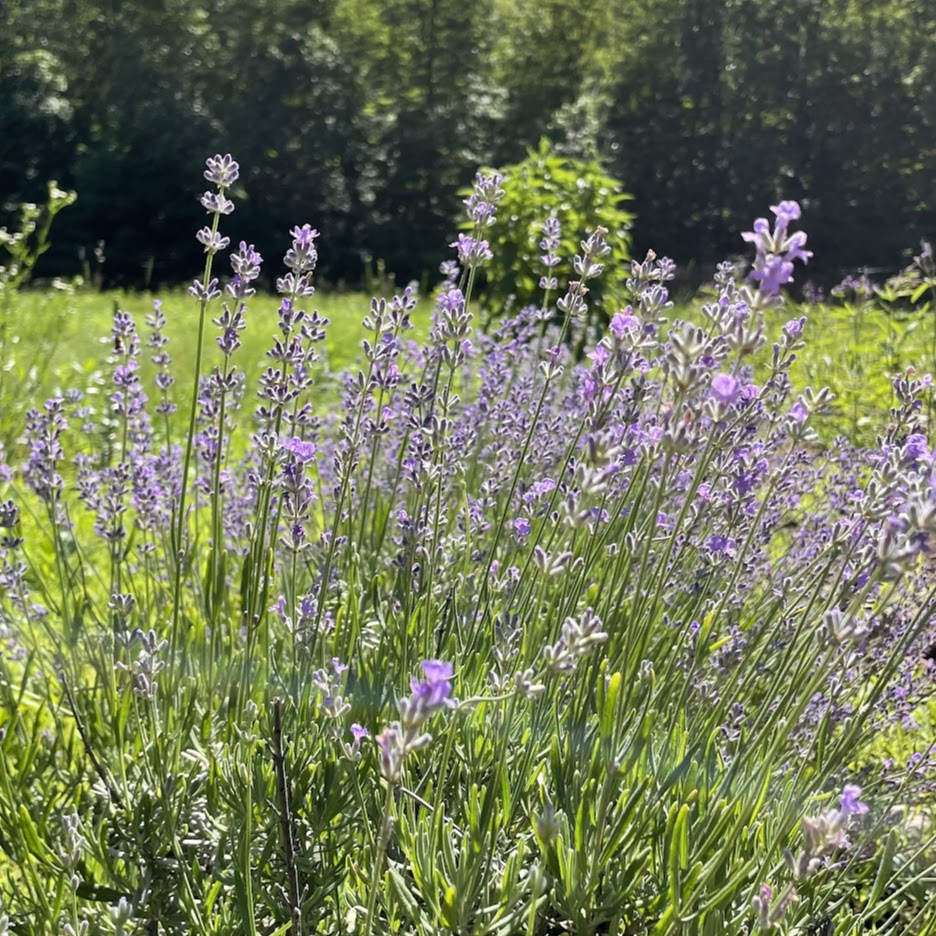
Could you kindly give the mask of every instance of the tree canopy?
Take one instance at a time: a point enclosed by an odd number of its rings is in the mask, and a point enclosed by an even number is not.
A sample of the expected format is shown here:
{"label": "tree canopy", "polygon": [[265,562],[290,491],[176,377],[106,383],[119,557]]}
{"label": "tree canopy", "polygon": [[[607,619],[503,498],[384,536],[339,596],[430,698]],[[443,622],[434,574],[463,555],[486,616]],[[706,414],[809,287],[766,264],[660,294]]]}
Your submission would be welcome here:
{"label": "tree canopy", "polygon": [[308,220],[321,230],[323,274],[334,281],[358,282],[368,257],[381,258],[401,280],[432,275],[458,224],[458,193],[479,166],[517,163],[545,134],[563,156],[597,160],[633,194],[635,250],[654,249],[705,265],[741,248],[738,232],[773,199],[801,200],[821,273],[829,278],[864,265],[894,267],[936,224],[936,8],[929,0],[482,0],[467,5],[455,0],[22,0],[0,11],[0,213],[9,218],[18,202],[39,197],[50,177],[79,192],[79,203],[59,221],[55,248],[44,260],[47,272],[78,270],[80,257],[104,240],[106,280],[131,285],[175,281],[197,258],[192,232],[202,159],[214,151],[232,151],[244,167],[236,230],[272,254],[286,245],[290,225]]}

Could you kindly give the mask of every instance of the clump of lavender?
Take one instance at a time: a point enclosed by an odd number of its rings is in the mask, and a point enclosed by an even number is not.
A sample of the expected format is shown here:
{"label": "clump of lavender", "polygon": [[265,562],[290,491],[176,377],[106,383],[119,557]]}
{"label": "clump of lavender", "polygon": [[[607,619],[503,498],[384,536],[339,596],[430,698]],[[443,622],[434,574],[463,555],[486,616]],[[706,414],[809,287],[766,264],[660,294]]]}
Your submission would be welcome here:
{"label": "clump of lavender", "polygon": [[[914,373],[895,378],[892,416],[871,450],[845,441],[823,452],[814,433],[833,401],[829,390],[800,386],[796,362],[809,332],[782,292],[808,257],[797,204],[783,201],[745,237],[755,253],[751,277],[720,264],[711,296],[694,312],[676,307],[669,292],[675,265],[653,253],[628,265],[627,300],[597,336],[585,330],[592,288],[610,259],[604,230],[582,231],[577,256],[559,257],[557,222],[542,219],[543,302],[478,328],[474,281],[488,260],[503,180],[481,176],[465,206],[472,229],[454,242],[429,314],[411,287],[362,309],[361,365],[333,376],[319,354],[329,322],[311,307],[321,238],[311,223],[293,227],[277,284],[279,311],[265,326],[251,310],[266,247],[236,240],[237,162],[221,154],[208,160],[203,271],[191,288],[199,316],[191,402],[175,411],[178,370],[168,355],[169,302],[148,314],[148,369],[131,312],[116,313],[104,406],[67,388],[28,415],[20,444],[1,455],[0,538],[0,746],[0,894],[11,928],[115,932],[571,932],[724,933],[864,927],[888,934],[920,933],[933,911],[932,739],[926,733],[936,634],[930,554],[936,529],[936,466],[922,416],[931,381]],[[239,362],[252,329],[271,333],[258,386],[250,387]],[[51,816],[82,815],[67,844]],[[838,809],[813,809],[843,789]]]}

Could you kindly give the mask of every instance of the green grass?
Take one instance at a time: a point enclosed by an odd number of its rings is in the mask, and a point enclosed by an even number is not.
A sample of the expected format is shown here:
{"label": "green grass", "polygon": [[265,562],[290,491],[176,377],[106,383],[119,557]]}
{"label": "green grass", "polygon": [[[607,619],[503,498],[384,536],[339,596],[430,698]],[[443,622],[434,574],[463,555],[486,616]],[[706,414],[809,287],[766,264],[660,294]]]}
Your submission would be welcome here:
{"label": "green grass", "polygon": [[[816,421],[815,426],[822,442],[827,444],[842,434],[859,444],[872,446],[886,427],[894,400],[892,379],[912,368],[919,374],[936,371],[933,353],[934,310],[925,305],[916,310],[884,309],[872,305],[863,310],[841,305],[789,305],[767,312],[766,331],[767,343],[759,355],[758,378],[766,377],[772,346],[786,321],[803,316],[808,320],[803,333],[806,345],[791,369],[791,378],[796,387],[828,387],[837,395],[828,415]],[[676,308],[669,318],[683,317],[704,324],[700,312],[688,306]]]}
{"label": "green grass", "polygon": [[[770,345],[785,321],[799,314],[809,317],[805,332],[807,344],[792,372],[797,385],[828,386],[837,394],[832,413],[818,427],[825,442],[840,434],[870,445],[887,422],[892,399],[891,378],[911,367],[922,373],[935,369],[931,352],[933,311],[887,313],[877,308],[857,312],[846,306],[787,306],[768,315],[768,342],[761,359],[768,360]],[[91,388],[106,356],[114,308],[132,312],[145,342],[145,315],[152,310],[153,295],[147,293],[28,291],[9,298],[10,373],[3,375],[7,390],[16,389],[17,400],[35,405],[54,393],[73,387]],[[355,364],[361,357],[362,321],[371,299],[362,293],[317,293],[310,305],[331,321],[322,347],[320,381]],[[157,295],[162,300],[177,380],[175,399],[182,404],[190,398],[185,376],[193,372],[197,319],[197,306],[184,290],[177,290]],[[278,299],[274,296],[256,296],[249,304],[247,329],[235,363],[246,372],[250,388],[256,386],[256,377],[265,367],[265,352],[276,329]],[[429,330],[430,304],[424,301],[415,311],[413,338],[422,339]],[[215,330],[208,324],[205,365],[209,370],[220,357],[214,344]],[[0,437],[10,438],[9,413],[0,417]],[[147,354],[143,359],[144,382],[148,384],[152,375]],[[688,307],[677,308],[671,318],[698,314]]]}
{"label": "green grass", "polygon": [[919,373],[931,372],[936,369],[931,352],[933,313],[900,311],[889,313],[877,309],[861,312],[847,307],[820,306],[803,309],[809,319],[805,332],[807,346],[794,369],[794,380],[817,387],[827,385],[837,394],[832,413],[822,426],[823,438],[828,440],[838,434],[844,434],[859,442],[873,444],[888,422],[889,410],[894,401],[892,379],[912,367]]}
{"label": "green grass", "polygon": [[[0,418],[0,439],[9,447],[22,431],[25,410],[58,393],[77,388],[92,394],[106,391],[107,376],[102,370],[110,349],[112,317],[116,308],[132,313],[145,350],[141,358],[142,377],[148,393],[155,393],[153,368],[145,345],[149,332],[145,318],[153,309],[153,298],[161,299],[176,381],[171,394],[181,409],[188,407],[195,358],[198,312],[196,303],[183,289],[157,294],[113,291],[101,293],[35,290],[5,297],[7,308],[6,354],[0,350],[0,366],[4,367],[0,389],[7,404]],[[361,339],[366,335],[360,323],[369,310],[370,298],[359,292],[315,295],[307,306],[330,320],[325,340],[319,347],[322,359],[316,378],[321,385],[361,359]],[[246,372],[248,392],[243,411],[252,413],[251,396],[257,385],[257,378],[267,366],[266,353],[277,330],[278,296],[258,295],[250,301],[247,316],[248,327],[241,335],[243,346],[236,354],[234,364]],[[209,321],[206,326],[203,374],[223,359],[215,343],[217,331]],[[422,301],[414,315],[411,336],[419,341],[428,334],[431,305]],[[221,312],[218,302],[209,310],[212,317]]]}
{"label": "green grass", "polygon": [[[30,360],[42,367],[48,376],[64,376],[77,368],[85,372],[98,365],[102,357],[102,345],[108,345],[113,312],[117,308],[132,313],[144,339],[146,334],[145,316],[151,312],[154,297],[162,301],[172,353],[179,374],[186,372],[194,359],[197,318],[197,305],[185,291],[176,291],[156,294],[123,292],[80,293],[27,291],[11,298],[11,333],[19,336],[19,344]],[[329,370],[339,371],[352,364],[360,352],[360,340],[364,335],[361,322],[369,307],[369,298],[359,293],[316,294],[308,304],[330,320],[327,338],[321,348]],[[238,354],[247,367],[261,365],[271,337],[276,333],[278,296],[258,295],[249,301],[248,327],[243,337],[244,347]],[[422,304],[413,320],[419,334],[428,330],[429,305]],[[211,309],[216,315],[220,310],[216,302]]]}

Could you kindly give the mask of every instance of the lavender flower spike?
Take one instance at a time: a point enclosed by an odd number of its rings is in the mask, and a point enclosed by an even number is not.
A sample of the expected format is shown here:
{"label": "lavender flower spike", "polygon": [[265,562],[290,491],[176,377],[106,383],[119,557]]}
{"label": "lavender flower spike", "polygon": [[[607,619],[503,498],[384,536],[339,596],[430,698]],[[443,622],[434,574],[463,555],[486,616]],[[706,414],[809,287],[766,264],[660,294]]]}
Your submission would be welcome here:
{"label": "lavender flower spike", "polygon": [[798,220],[801,215],[800,206],[794,201],[783,201],[771,209],[777,218],[772,232],[766,219],[762,218],[755,220],[752,231],[741,234],[743,241],[754,244],[756,252],[751,278],[759,282],[759,294],[768,298],[778,295],[782,287],[792,280],[795,260],[806,264],[813,253],[804,249],[808,237],[802,230],[789,235],[788,228],[791,221]]}
{"label": "lavender flower spike", "polygon": [[861,792],[861,788],[856,785],[851,784],[844,787],[840,800],[840,818],[842,822],[846,822],[851,815],[861,815],[868,813],[868,806],[864,803],[860,801]]}

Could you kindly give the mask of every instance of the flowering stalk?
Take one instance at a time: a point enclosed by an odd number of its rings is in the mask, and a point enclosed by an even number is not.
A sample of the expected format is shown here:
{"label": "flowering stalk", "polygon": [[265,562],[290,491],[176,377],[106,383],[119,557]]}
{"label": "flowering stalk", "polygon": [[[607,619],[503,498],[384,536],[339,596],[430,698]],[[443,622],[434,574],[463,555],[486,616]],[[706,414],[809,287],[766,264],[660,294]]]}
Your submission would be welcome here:
{"label": "flowering stalk", "polygon": [[228,397],[237,387],[236,373],[230,366],[231,357],[241,346],[239,334],[246,326],[246,301],[257,292],[250,284],[259,277],[262,258],[254,248],[242,241],[237,252],[230,257],[234,274],[226,289],[236,305],[232,310],[225,302],[221,316],[212,320],[222,332],[216,341],[223,354],[223,363],[220,369],[216,368],[209,380],[219,401],[211,488],[211,514],[212,546],[209,554],[206,587],[209,620],[214,638],[218,631],[219,617],[226,585],[225,564],[226,552],[223,521],[222,463],[226,454],[225,437]]}
{"label": "flowering stalk", "polygon": [[216,186],[217,192],[206,192],[201,199],[201,204],[212,217],[212,226],[199,230],[197,238],[206,251],[205,266],[201,280],[195,280],[190,292],[199,304],[192,399],[182,467],[182,473],[175,525],[171,542],[174,555],[174,579],[173,610],[170,645],[170,667],[173,667],[179,640],[183,569],[187,551],[185,531],[187,525],[186,498],[193,449],[200,384],[206,313],[210,302],[220,296],[216,280],[211,277],[214,255],[229,244],[229,239],[219,234],[220,217],[233,213],[234,204],[226,197],[226,193],[239,177],[239,166],[230,154],[223,156],[219,154],[208,159],[204,177]]}

